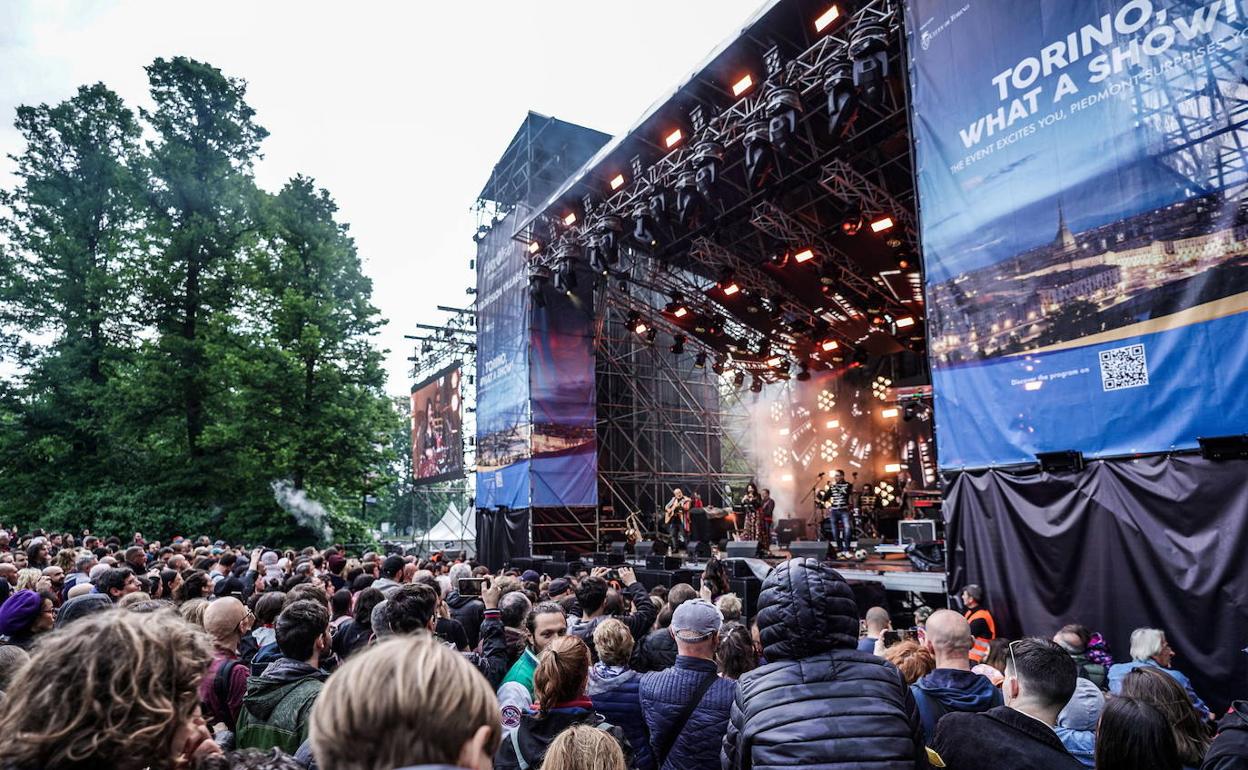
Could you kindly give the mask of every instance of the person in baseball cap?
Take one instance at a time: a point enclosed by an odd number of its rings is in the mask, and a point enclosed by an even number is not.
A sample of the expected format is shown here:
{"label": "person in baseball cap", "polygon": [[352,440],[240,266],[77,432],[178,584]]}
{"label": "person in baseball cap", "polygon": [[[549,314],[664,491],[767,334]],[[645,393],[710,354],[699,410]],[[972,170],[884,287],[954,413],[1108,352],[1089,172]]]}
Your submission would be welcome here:
{"label": "person in baseball cap", "polygon": [[678,643],[694,644],[706,641],[719,632],[723,624],[723,618],[719,608],[704,599],[695,599],[683,603],[674,611],[669,629]]}

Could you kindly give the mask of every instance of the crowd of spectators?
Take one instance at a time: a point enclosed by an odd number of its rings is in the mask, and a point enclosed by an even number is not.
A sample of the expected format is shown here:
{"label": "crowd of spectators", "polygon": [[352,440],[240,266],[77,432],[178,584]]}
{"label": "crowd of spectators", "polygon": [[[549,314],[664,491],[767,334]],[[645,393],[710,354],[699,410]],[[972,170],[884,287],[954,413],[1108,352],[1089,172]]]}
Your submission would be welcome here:
{"label": "crowd of spectators", "polygon": [[1248,769],[1248,702],[1215,715],[1179,669],[1163,630],[1138,628],[1129,639],[1130,661],[1113,662],[1105,639],[1080,625],[1065,625],[1048,638],[1000,639],[980,588],[967,586],[963,611],[919,608],[901,629],[884,607],[860,608],[850,585],[831,566],[811,559],[783,560],[767,576],[754,608],[732,593],[722,563],[710,561],[702,580],[647,590],[628,566],[552,576],[407,555],[306,548],[300,551],[241,547],[203,537],[162,543],[34,532],[20,538],[0,530],[0,770],[172,769],[469,770],[725,770],[796,767],[872,770],[947,768],[1214,770]]}

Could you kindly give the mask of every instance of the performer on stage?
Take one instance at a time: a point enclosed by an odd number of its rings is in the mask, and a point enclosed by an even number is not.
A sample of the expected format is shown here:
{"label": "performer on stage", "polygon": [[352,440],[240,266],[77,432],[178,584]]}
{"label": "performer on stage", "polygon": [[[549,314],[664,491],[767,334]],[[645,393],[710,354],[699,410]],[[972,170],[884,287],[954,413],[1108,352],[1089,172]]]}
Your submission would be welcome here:
{"label": "performer on stage", "polygon": [[760,527],[759,536],[759,554],[761,558],[770,555],[771,531],[774,517],[775,501],[771,496],[770,490],[764,487],[761,491],[761,499],[759,509],[759,521]]}
{"label": "performer on stage", "polygon": [[689,530],[688,518],[692,503],[691,499],[685,496],[682,489],[676,488],[673,492],[673,497],[665,507],[665,514],[664,523],[671,539],[670,548],[676,550],[683,546]]}
{"label": "performer on stage", "polygon": [[828,536],[835,539],[839,551],[850,551],[853,534],[853,518],[850,506],[850,501],[854,486],[845,481],[845,471],[837,469],[823,492],[827,511],[826,523]]}
{"label": "performer on stage", "polygon": [[737,539],[742,540],[757,540],[760,551],[764,546],[762,531],[763,533],[760,511],[762,500],[754,483],[749,483],[739,504],[744,516],[744,524]]}

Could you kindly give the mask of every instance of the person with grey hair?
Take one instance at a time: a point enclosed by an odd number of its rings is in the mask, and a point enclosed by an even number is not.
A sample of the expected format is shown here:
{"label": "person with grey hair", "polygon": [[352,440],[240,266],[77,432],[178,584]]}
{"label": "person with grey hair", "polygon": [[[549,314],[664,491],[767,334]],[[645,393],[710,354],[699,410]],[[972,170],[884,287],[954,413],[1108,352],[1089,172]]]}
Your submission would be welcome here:
{"label": "person with grey hair", "polygon": [[479,642],[481,625],[485,607],[479,596],[460,594],[459,589],[461,580],[472,579],[472,568],[467,564],[459,562],[452,565],[448,574],[450,589],[444,593],[443,601],[452,619],[460,623],[466,633],[469,649],[475,649]]}
{"label": "person with grey hair", "polygon": [[74,565],[75,571],[65,577],[63,589],[63,597],[67,597],[69,590],[79,583],[86,583],[91,581],[90,572],[98,564],[98,560],[94,554],[89,552],[84,552],[75,559]]}
{"label": "person with grey hair", "polygon": [[499,602],[499,607],[501,618],[503,624],[508,657],[508,670],[523,653],[528,643],[528,636],[525,626],[526,619],[532,608],[532,603],[522,591],[513,591],[502,596]]}
{"label": "person with grey hair", "polygon": [[1167,640],[1163,630],[1152,628],[1136,628],[1131,635],[1130,653],[1132,660],[1127,663],[1118,663],[1110,667],[1108,674],[1109,689],[1112,694],[1120,694],[1123,681],[1128,674],[1135,669],[1147,666],[1159,668],[1173,678],[1182,686],[1201,720],[1217,718],[1195,691],[1189,678],[1181,672],[1170,667],[1176,653]]}

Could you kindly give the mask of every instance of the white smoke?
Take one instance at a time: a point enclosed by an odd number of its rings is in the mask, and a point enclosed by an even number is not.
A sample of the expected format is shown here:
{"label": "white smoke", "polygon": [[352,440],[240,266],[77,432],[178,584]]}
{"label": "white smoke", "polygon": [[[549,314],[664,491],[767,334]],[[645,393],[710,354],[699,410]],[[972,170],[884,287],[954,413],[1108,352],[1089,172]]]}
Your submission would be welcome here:
{"label": "white smoke", "polygon": [[323,543],[333,542],[333,530],[328,521],[328,512],[322,504],[308,497],[305,490],[295,488],[290,480],[280,480],[269,483],[276,501],[280,507],[295,517],[299,524],[321,534]]}

